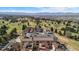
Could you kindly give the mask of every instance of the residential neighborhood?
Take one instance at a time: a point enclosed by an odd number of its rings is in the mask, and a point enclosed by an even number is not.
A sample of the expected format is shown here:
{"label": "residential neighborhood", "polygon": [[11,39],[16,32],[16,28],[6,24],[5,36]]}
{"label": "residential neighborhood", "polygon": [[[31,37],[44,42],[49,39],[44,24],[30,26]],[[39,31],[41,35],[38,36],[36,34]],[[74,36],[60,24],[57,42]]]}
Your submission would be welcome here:
{"label": "residential neighborhood", "polygon": [[[0,15],[0,51],[79,51],[79,13],[45,13],[47,12],[43,13],[27,13],[23,12],[25,13],[21,12],[22,13],[18,12],[2,12]],[[27,9],[31,10],[31,8],[31,7],[28,7],[24,8],[26,7],[22,8],[25,10],[29,10]],[[12,9],[19,10],[20,8],[22,9],[21,7],[17,8],[13,8],[9,7],[7,9],[11,8]],[[36,9],[40,10],[41,8],[40,9],[38,8],[32,8],[33,9],[36,11],[38,10]],[[3,7],[2,9],[4,9]],[[46,9],[48,9],[47,7]]]}

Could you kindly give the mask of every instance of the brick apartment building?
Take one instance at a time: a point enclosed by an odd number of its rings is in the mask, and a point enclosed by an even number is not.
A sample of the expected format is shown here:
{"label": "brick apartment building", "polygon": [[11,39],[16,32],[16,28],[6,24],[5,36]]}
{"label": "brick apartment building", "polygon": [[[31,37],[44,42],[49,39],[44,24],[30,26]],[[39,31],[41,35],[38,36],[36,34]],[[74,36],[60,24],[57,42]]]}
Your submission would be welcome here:
{"label": "brick apartment building", "polygon": [[22,45],[23,50],[27,51],[31,50],[32,51],[39,51],[44,50],[42,51],[47,51],[54,50],[52,51],[61,50],[59,51],[64,50],[66,49],[64,45],[59,43],[55,38],[54,34],[49,30],[50,31],[43,31],[43,29],[38,27],[34,29],[35,28],[28,27],[30,28],[25,29],[23,32]]}

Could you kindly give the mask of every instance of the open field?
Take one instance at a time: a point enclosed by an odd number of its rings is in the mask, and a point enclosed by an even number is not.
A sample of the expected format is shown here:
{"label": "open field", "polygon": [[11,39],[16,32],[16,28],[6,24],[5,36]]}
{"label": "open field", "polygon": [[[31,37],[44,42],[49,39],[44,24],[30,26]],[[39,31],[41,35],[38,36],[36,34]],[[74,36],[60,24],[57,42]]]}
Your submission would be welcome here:
{"label": "open field", "polygon": [[75,51],[79,51],[79,42],[68,38],[67,37],[61,36],[57,34],[55,34],[56,38],[57,36],[59,40],[58,41],[66,45],[69,50]]}

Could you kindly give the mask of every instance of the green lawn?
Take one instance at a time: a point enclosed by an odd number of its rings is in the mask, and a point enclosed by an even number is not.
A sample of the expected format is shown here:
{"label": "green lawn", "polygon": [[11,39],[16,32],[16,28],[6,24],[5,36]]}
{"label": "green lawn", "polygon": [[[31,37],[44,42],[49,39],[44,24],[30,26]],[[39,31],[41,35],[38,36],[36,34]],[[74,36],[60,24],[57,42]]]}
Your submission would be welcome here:
{"label": "green lawn", "polygon": [[57,34],[55,34],[56,38],[57,36],[59,40],[57,41],[61,41],[60,42],[65,44],[68,48],[69,49],[76,50],[74,51],[79,51],[79,41],[76,41],[63,36],[61,36]]}

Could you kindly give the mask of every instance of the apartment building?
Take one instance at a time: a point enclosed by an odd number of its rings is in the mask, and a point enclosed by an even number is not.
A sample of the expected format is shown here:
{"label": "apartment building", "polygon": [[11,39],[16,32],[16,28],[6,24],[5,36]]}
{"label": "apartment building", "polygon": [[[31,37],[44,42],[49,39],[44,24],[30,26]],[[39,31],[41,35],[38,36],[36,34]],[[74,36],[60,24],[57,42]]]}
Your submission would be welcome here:
{"label": "apartment building", "polygon": [[39,29],[35,28],[35,29],[30,27],[30,28],[25,29],[23,32],[23,37],[21,41],[22,41],[22,49],[25,51],[53,51],[51,50],[55,51],[58,50],[56,51],[61,50],[59,51],[64,50],[67,48],[64,46],[64,45],[58,42],[56,37],[54,35],[50,30],[48,31],[43,31],[43,29],[41,28],[37,28]]}
{"label": "apartment building", "polygon": [[32,50],[36,51],[40,50],[38,51],[43,50],[48,50],[52,49],[52,44],[54,40],[53,37],[53,33],[49,33],[49,35],[47,32],[43,32],[43,29],[41,28],[36,29],[35,27],[35,29],[31,28],[26,29],[28,30],[24,30],[23,36],[25,37],[22,39],[23,47],[25,50]]}

